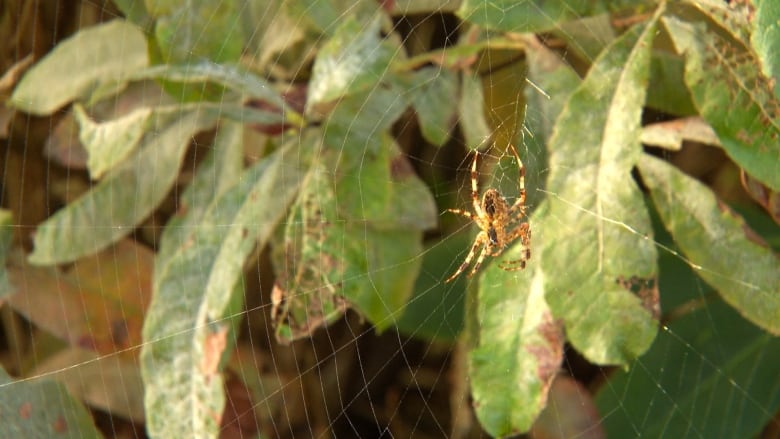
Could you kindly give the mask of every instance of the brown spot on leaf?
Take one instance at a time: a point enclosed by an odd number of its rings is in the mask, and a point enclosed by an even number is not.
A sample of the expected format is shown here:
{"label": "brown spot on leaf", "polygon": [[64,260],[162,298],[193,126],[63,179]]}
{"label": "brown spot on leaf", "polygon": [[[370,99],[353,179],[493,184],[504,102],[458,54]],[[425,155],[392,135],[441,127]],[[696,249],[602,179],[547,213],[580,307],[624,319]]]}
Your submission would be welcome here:
{"label": "brown spot on leaf", "polygon": [[657,321],[660,317],[660,298],[657,279],[655,277],[649,278],[643,278],[634,275],[627,279],[622,276],[618,276],[616,283],[625,289],[636,295],[641,299],[642,305],[647,311],[651,313],[652,317]]}
{"label": "brown spot on leaf", "polygon": [[32,404],[29,402],[24,402],[19,408],[19,415],[22,419],[26,420],[30,418],[32,413]]}
{"label": "brown spot on leaf", "polygon": [[379,1],[381,7],[386,13],[391,14],[395,5],[395,0],[379,0]]}
{"label": "brown spot on leaf", "polygon": [[272,308],[271,313],[271,318],[275,325],[278,321],[282,319],[282,314],[284,313],[286,292],[281,287],[278,283],[275,283],[272,290],[271,295]]}
{"label": "brown spot on leaf", "polygon": [[773,191],[760,181],[754,178],[743,169],[741,172],[741,181],[742,185],[754,200],[760,204],[770,215],[777,224],[780,224],[780,192]]}
{"label": "brown spot on leaf", "polygon": [[220,325],[216,331],[211,331],[207,330],[207,334],[204,341],[204,351],[200,366],[200,370],[208,378],[216,374],[222,354],[226,348],[227,342],[228,327],[224,325]]}
{"label": "brown spot on leaf", "polygon": [[558,322],[554,320],[552,316],[548,311],[542,317],[542,321],[537,330],[544,342],[536,344],[529,345],[526,350],[537,360],[537,376],[544,386],[543,394],[546,394],[546,390],[550,385],[553,379],[558,372],[563,359],[563,354],[564,338],[562,325]]}
{"label": "brown spot on leaf", "polygon": [[67,422],[61,414],[54,422],[52,425],[54,431],[58,433],[64,433],[68,430],[68,426]]}

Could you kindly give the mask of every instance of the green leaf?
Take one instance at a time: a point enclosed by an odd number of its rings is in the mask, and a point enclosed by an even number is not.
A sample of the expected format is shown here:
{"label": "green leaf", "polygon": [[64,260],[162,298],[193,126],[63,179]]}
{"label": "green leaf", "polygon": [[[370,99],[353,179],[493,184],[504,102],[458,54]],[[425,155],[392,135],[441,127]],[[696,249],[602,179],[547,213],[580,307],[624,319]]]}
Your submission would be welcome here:
{"label": "green leaf", "polygon": [[15,381],[0,367],[0,412],[3,420],[0,424],[0,437],[17,438],[98,438],[102,437],[96,428],[88,411],[81,403],[71,397],[63,385],[49,380],[23,381]]}
{"label": "green leaf", "polygon": [[283,343],[310,336],[318,328],[329,324],[343,315],[349,305],[344,299],[344,289],[341,281],[349,260],[340,253],[341,249],[333,249],[336,239],[344,239],[343,221],[339,221],[332,178],[322,164],[314,164],[306,175],[300,191],[287,219],[282,242],[274,245],[275,264],[277,275],[276,285],[272,294],[273,307],[271,315],[276,331],[277,340]]}
{"label": "green leaf", "polygon": [[689,91],[683,79],[684,75],[684,60],[678,55],[663,50],[655,50],[652,55],[650,80],[647,95],[647,106],[662,111],[671,115],[684,116],[696,115],[697,111]]}
{"label": "green leaf", "polygon": [[596,15],[586,16],[561,23],[550,31],[557,37],[562,39],[567,48],[572,50],[585,60],[593,60],[600,54],[603,49],[617,37],[616,29],[612,22],[613,16],[606,13],[602,13]]}
{"label": "green leaf", "polygon": [[11,105],[23,111],[38,115],[49,114],[73,100],[85,99],[95,91],[110,84],[122,84],[131,73],[148,65],[146,40],[142,32],[135,26],[123,20],[116,20],[80,31],[58,45],[26,74],[15,90],[11,98]]}
{"label": "green leaf", "polygon": [[412,80],[412,88],[408,91],[411,95],[411,100],[420,122],[420,129],[423,136],[427,141],[437,146],[442,146],[450,137],[456,118],[456,108],[451,104],[457,93],[458,82],[457,77],[451,70],[432,67],[425,67],[413,73]]}
{"label": "green leaf", "polygon": [[39,226],[35,235],[35,248],[29,259],[31,263],[44,265],[69,262],[102,249],[126,235],[155,209],[175,182],[184,154],[194,133],[212,127],[216,119],[207,111],[201,111],[197,107],[183,107],[175,113],[161,113],[151,122],[151,128],[141,140],[137,153],[117,167],[90,191],[52,216]]}
{"label": "green leaf", "polygon": [[134,23],[146,31],[150,29],[153,23],[153,19],[149,14],[143,1],[131,0],[115,0],[113,2],[116,6],[128,20]]}
{"label": "green leaf", "polygon": [[153,113],[153,109],[149,107],[142,107],[122,117],[102,123],[93,122],[85,112],[82,106],[77,104],[73,109],[76,120],[79,126],[79,139],[87,152],[88,156],[87,166],[93,179],[99,179],[109,170],[126,159],[137,147],[143,136],[148,129]]}
{"label": "green leaf", "polygon": [[776,255],[767,247],[751,241],[746,234],[747,227],[742,219],[715,198],[714,194],[703,185],[672,166],[645,154],[639,164],[642,175],[651,190],[651,195],[664,223],[687,258],[699,268],[697,274],[716,289],[722,297],[744,317],[773,334],[780,334],[780,263]]}
{"label": "green leaf", "polygon": [[649,23],[636,25],[611,44],[596,61],[580,86],[571,96],[557,121],[550,145],[550,174],[547,187],[551,194],[549,217],[538,223],[550,241],[541,254],[545,267],[557,267],[556,272],[545,277],[546,298],[555,317],[563,319],[570,342],[591,361],[598,364],[627,364],[649,348],[657,331],[653,311],[657,306],[656,273],[656,250],[650,239],[651,227],[641,193],[632,180],[631,172],[640,154],[640,121],[649,69],[650,55],[657,17]]}
{"label": "green leaf", "polygon": [[[564,336],[561,324],[556,321],[545,300],[545,279],[540,260],[531,258],[525,271],[506,271],[495,266],[497,262],[517,260],[521,257],[522,247],[518,244],[487,268],[479,279],[477,318],[479,324],[478,342],[470,354],[470,378],[475,410],[482,426],[493,436],[507,436],[527,431],[546,404],[548,391],[563,359]],[[547,207],[542,207],[530,219],[530,224],[537,224],[546,213],[542,213]],[[544,248],[541,238],[537,233],[532,241],[535,246]]]}
{"label": "green leaf", "polygon": [[152,437],[216,437],[219,432],[219,421],[225,400],[219,368],[228,340],[229,323],[225,321],[236,289],[246,257],[257,246],[263,246],[278,222],[282,219],[300,184],[300,174],[294,166],[288,166],[292,143],[243,173],[238,182],[215,199],[188,237],[166,263],[158,265],[154,281],[154,295],[144,326],[144,342],[141,355],[142,374],[145,384],[145,401],[148,431]]}
{"label": "green leaf", "polygon": [[[528,81],[534,85],[525,87],[526,106],[523,123],[525,127],[520,131],[521,139],[516,145],[521,145],[521,159],[525,167],[527,176],[536,176],[536,178],[526,178],[527,199],[528,205],[536,205],[544,194],[540,189],[544,188],[549,170],[547,144],[553,132],[555,122],[572,92],[579,86],[581,79],[573,69],[556,53],[545,46],[534,36],[529,36],[526,41],[528,62]],[[528,152],[522,153],[523,147]]]}
{"label": "green leaf", "polygon": [[324,112],[324,105],[350,94],[361,92],[372,92],[377,83],[381,81],[389,71],[391,63],[403,53],[401,48],[379,37],[380,19],[375,19],[365,26],[351,17],[347,17],[336,30],[333,36],[320,50],[313,66],[312,78],[309,84],[307,104],[307,112],[314,110]]}
{"label": "green leaf", "polygon": [[[435,210],[432,198],[425,187],[414,175],[395,145],[386,134],[378,140],[383,143],[378,154],[350,149],[325,148],[318,156],[324,161],[313,165],[287,222],[283,240],[275,245],[275,266],[280,280],[274,312],[278,338],[285,341],[307,336],[316,328],[329,322],[341,315],[348,304],[363,314],[380,330],[394,324],[399,318],[419,272],[422,231],[435,223]],[[340,159],[340,179],[334,180],[331,170]]]}
{"label": "green leaf", "polygon": [[193,178],[182,195],[179,203],[180,207],[179,213],[173,216],[166,225],[165,231],[160,238],[159,250],[155,262],[157,267],[166,264],[171,255],[182,246],[198,225],[214,201],[228,189],[236,184],[240,178],[243,167],[243,130],[240,124],[223,122],[220,126],[208,155],[199,166]]}
{"label": "green leaf", "polygon": [[119,355],[102,355],[94,350],[74,347],[62,349],[42,361],[29,375],[34,376],[55,374],[58,383],[63,384],[72,397],[81,401],[93,408],[140,423],[144,423],[145,417],[143,403],[143,384],[137,362],[124,359]]}
{"label": "green leaf", "polygon": [[157,65],[135,72],[132,76],[132,80],[155,79],[191,84],[210,82],[224,86],[237,92],[246,97],[261,99],[279,108],[285,108],[285,103],[280,94],[264,79],[240,67],[226,64],[218,64],[207,62],[199,62],[182,65]]}
{"label": "green leaf", "polygon": [[294,23],[304,23],[310,28],[314,28],[316,33],[332,34],[339,32],[337,24],[346,20],[354,20],[364,23],[370,21],[372,17],[376,16],[379,4],[372,0],[301,0],[293,2],[283,2],[284,11],[291,18]]}
{"label": "green leaf", "polygon": [[[326,188],[333,183],[322,179],[326,174],[315,169],[299,204],[305,206],[304,213],[292,218],[304,218],[302,227],[287,227],[283,249],[288,263],[279,274],[283,290],[284,309],[275,317],[280,338],[287,341],[309,335],[314,329],[339,317],[350,303],[380,330],[396,323],[410,294],[420,266],[419,258],[415,258],[421,251],[421,234],[395,229],[378,231],[367,224],[331,220],[336,214],[333,196]],[[317,204],[312,203],[312,191],[316,194]]]}
{"label": "green leaf", "polygon": [[458,104],[459,120],[460,125],[464,138],[465,144],[470,150],[475,150],[486,145],[488,140],[492,138],[492,130],[488,123],[485,114],[483,88],[482,82],[478,76],[464,74],[462,78],[460,97]]}
{"label": "green leaf", "polygon": [[205,59],[216,62],[233,62],[239,60],[244,42],[243,28],[241,24],[241,8],[243,3],[235,0],[223,0],[216,3],[205,0],[146,0],[146,8],[157,21],[155,27],[155,34],[164,62],[171,64],[188,63]]}
{"label": "green leaf", "polygon": [[780,132],[777,110],[780,104],[774,94],[771,82],[760,75],[760,65],[753,55],[741,44],[713,32],[708,32],[703,24],[697,25],[684,22],[672,17],[665,17],[664,22],[678,51],[685,55],[685,80],[700,114],[704,117],[717,133],[727,154],[750,174],[775,190],[780,190],[780,174],[776,165],[780,160],[780,145],[776,140]]}
{"label": "green leaf", "polygon": [[[777,366],[780,362],[780,339],[769,335],[742,319],[722,302],[716,301],[673,322],[659,336],[653,346],[630,371],[619,371],[603,385],[595,399],[608,437],[634,437],[640,434],[647,437],[760,437],[763,429],[780,407],[777,391],[780,381]],[[674,290],[674,283],[666,283]]]}
{"label": "green leaf", "polygon": [[[762,0],[756,2],[755,14],[752,21],[751,44],[761,62],[762,70],[765,76],[776,79],[780,77],[780,4],[774,1],[768,0]],[[780,93],[775,85],[775,96],[780,98]]]}
{"label": "green leaf", "polygon": [[362,159],[357,167],[342,167],[343,175],[336,186],[336,195],[343,210],[343,214],[350,220],[358,222],[367,222],[377,229],[394,229],[401,228],[422,231],[434,228],[437,223],[436,205],[428,188],[416,175],[411,165],[395,143],[387,134],[381,134],[382,146],[377,155],[369,153],[362,154]]}
{"label": "green leaf", "polygon": [[444,283],[442,274],[447,273],[458,261],[453,261],[453,256],[468,250],[473,239],[466,233],[457,233],[424,249],[422,265],[411,296],[400,319],[396,323],[397,329],[404,334],[430,341],[437,340],[454,343],[463,329],[464,321],[464,300],[466,284],[466,277],[462,276],[449,283]]}
{"label": "green leaf", "polygon": [[465,20],[490,29],[514,32],[537,32],[555,29],[567,21],[581,18],[585,16],[601,14],[606,12],[630,8],[639,9],[654,5],[655,1],[620,0],[616,1],[564,0],[464,0],[457,12],[458,16]]}
{"label": "green leaf", "polygon": [[11,211],[4,209],[0,209],[0,302],[2,302],[4,297],[12,293],[14,289],[9,280],[8,273],[5,267],[5,263],[10,251],[13,241],[13,219]]}
{"label": "green leaf", "polygon": [[362,157],[363,153],[376,154],[381,150],[384,134],[400,116],[408,106],[402,87],[398,84],[393,82],[382,84],[365,95],[361,94],[355,94],[342,98],[333,109],[324,123],[324,131],[325,143],[332,148],[349,150],[343,166],[348,167],[358,164]]}
{"label": "green leaf", "polygon": [[244,123],[283,123],[286,117],[280,112],[261,110],[226,101],[218,103],[205,102],[196,104],[174,105],[165,105],[150,107],[142,107],[118,118],[98,123],[91,120],[81,105],[74,105],[74,114],[79,126],[79,138],[88,154],[87,166],[93,179],[101,179],[104,174],[124,161],[141,146],[142,141],[152,127],[155,120],[172,116],[186,109],[198,109],[204,113]]}

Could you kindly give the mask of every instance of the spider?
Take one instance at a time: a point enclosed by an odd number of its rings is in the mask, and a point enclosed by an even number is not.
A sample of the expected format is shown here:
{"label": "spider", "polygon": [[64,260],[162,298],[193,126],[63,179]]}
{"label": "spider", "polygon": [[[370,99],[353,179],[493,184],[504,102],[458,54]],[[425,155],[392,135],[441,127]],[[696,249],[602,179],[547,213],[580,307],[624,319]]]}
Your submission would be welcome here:
{"label": "spider", "polygon": [[515,202],[510,206],[498,190],[491,188],[487,189],[479,202],[477,163],[479,153],[475,151],[474,157],[471,168],[471,194],[474,212],[458,209],[447,209],[447,211],[467,217],[475,223],[481,230],[477,235],[468,255],[460,266],[444,283],[450,282],[463,272],[470,264],[478,249],[483,247],[471,271],[467,276],[471,277],[477,272],[486,256],[496,257],[500,255],[507,246],[519,238],[523,248],[520,259],[502,262],[499,267],[507,271],[513,271],[525,269],[526,262],[530,257],[530,245],[531,233],[528,222],[519,223],[526,215],[526,191],[524,185],[525,168],[515,148],[510,144],[509,146],[519,166],[519,194]]}

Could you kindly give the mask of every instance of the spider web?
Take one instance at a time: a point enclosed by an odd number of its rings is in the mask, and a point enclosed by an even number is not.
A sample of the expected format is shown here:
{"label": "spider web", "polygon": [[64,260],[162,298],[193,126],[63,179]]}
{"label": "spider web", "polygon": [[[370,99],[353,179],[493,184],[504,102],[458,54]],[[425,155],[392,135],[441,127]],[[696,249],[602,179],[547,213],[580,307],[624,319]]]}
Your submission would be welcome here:
{"label": "spider web", "polygon": [[[480,380],[473,354],[480,329],[491,324],[478,302],[492,300],[490,285],[502,296],[535,290],[542,269],[546,282],[578,267],[550,259],[546,244],[555,238],[553,230],[576,231],[578,226],[559,206],[656,251],[659,270],[652,286],[629,278],[620,285],[658,308],[658,333],[626,370],[597,362],[575,341],[561,346],[562,361],[550,365],[547,404],[531,432],[569,437],[637,434],[687,436],[776,434],[779,383],[774,376],[778,340],[749,322],[715,292],[710,278],[751,291],[757,289],[753,276],[713,264],[701,265],[677,246],[648,190],[644,199],[651,228],[585,202],[592,193],[615,205],[623,195],[581,185],[577,196],[559,190],[554,179],[581,171],[548,149],[558,117],[572,91],[616,36],[607,14],[581,18],[565,5],[560,19],[548,11],[536,11],[542,19],[558,24],[538,38],[514,41],[456,18],[450,6],[417,10],[378,24],[370,20],[376,5],[308,3],[285,7],[250,1],[237,7],[242,21],[233,27],[257,53],[241,60],[271,77],[288,81],[310,76],[314,56],[329,52],[337,67],[352,63],[361,68],[383,59],[414,60],[416,78],[382,82],[355,75],[342,84],[327,81],[287,91],[287,104],[304,95],[317,102],[316,134],[267,120],[242,125],[224,121],[217,132],[178,134],[189,140],[173,190],[135,228],[118,221],[87,226],[77,222],[54,230],[76,234],[86,227],[93,241],[110,232],[128,235],[109,247],[55,268],[29,265],[20,245],[7,258],[13,293],[3,298],[2,365],[9,375],[0,382],[0,413],[15,420],[0,424],[1,437],[20,431],[63,432],[90,437],[95,427],[106,436],[145,437],[145,420],[168,407],[144,408],[144,392],[177,395],[176,382],[154,386],[155,368],[141,372],[144,354],[159,362],[171,345],[198,352],[193,367],[206,377],[185,391],[187,397],[225,409],[210,416],[221,436],[465,437],[494,431],[472,407]],[[74,139],[76,110],[51,117],[16,116],[8,126],[2,205],[14,213],[4,224],[29,247],[34,226],[96,186],[85,170],[86,158]],[[471,210],[470,168],[474,149],[479,149],[479,189],[496,188],[512,203],[517,193],[518,167],[506,144],[514,143],[523,162],[532,236],[530,265],[525,271],[502,272],[488,256],[478,276],[444,283],[465,258],[477,230],[464,217],[440,213],[450,207]],[[778,228],[738,190],[735,165],[717,148],[689,145],[680,152],[649,149],[704,181],[744,215],[750,226],[777,247]],[[232,109],[229,98],[202,85],[178,88],[140,80],[140,85],[87,110],[104,121],[122,114],[121,105],[168,105],[199,94],[220,99],[201,105]],[[83,2],[75,14],[55,7],[53,20],[34,15],[28,38],[62,40],[61,22],[77,30],[122,16],[111,3]],[[186,18],[171,15],[168,24],[173,47],[187,47],[227,56],[232,49],[228,34],[210,41],[208,31],[193,36]],[[232,294],[210,294],[212,264],[223,263],[242,275]],[[142,338],[154,284],[155,295],[169,294],[156,318],[166,331]],[[644,123],[662,120],[675,104],[650,90]],[[209,259],[213,236],[236,240],[222,258]],[[149,130],[160,137],[176,139],[183,115],[170,125],[159,123]],[[273,192],[271,205],[249,207],[229,200]],[[187,292],[207,282],[202,305],[190,304]],[[435,101],[435,89],[460,93],[459,103]],[[222,23],[220,8],[236,4],[222,0],[204,23]],[[361,40],[371,29],[381,40],[368,50]],[[260,235],[262,250],[244,243],[246,233]],[[646,173],[624,179],[652,187]],[[119,162],[134,151],[111,151],[109,159]],[[19,45],[6,67],[30,51]],[[249,105],[262,109],[271,99],[255,97]],[[661,295],[657,303],[642,294],[655,288]],[[197,250],[192,260],[176,261],[191,248]],[[492,393],[513,393],[513,388],[495,385]],[[140,206],[147,197],[140,189],[133,196]],[[168,164],[162,151],[150,164]],[[40,9],[18,7],[27,14],[44,14]],[[335,90],[346,91],[337,100],[327,96]],[[439,59],[420,55],[436,48]],[[116,199],[106,204],[122,215]],[[29,419],[39,430],[22,430]],[[708,163],[707,170],[690,166],[696,162]],[[162,56],[197,57],[194,52]],[[368,76],[389,72],[367,68]],[[212,59],[204,70],[222,66]],[[512,248],[498,259],[513,259]],[[182,433],[151,429],[158,435]]]}

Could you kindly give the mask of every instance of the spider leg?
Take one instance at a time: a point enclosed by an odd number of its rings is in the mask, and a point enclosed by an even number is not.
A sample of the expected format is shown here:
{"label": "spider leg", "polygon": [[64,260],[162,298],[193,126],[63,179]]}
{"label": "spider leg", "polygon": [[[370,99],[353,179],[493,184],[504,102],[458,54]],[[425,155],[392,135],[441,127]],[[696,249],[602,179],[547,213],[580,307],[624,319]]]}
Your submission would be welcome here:
{"label": "spider leg", "polygon": [[527,261],[530,257],[530,249],[524,249],[529,252],[524,254],[521,259],[508,261],[504,261],[499,264],[499,268],[503,269],[505,271],[519,271],[525,269]]}
{"label": "spider leg", "polygon": [[514,146],[510,142],[509,148],[512,152],[517,162],[519,169],[519,175],[518,179],[519,187],[519,193],[517,198],[513,205],[510,208],[510,212],[520,209],[523,214],[525,213],[526,189],[525,188],[525,169],[524,165],[519,156]]}
{"label": "spider leg", "polygon": [[[445,280],[445,283],[449,283],[464,271],[469,265],[475,254],[477,249],[485,243],[486,237],[485,232],[480,232],[477,236],[471,248],[469,253],[463,262],[459,267],[450,277]],[[484,259],[485,250],[484,247],[478,259],[478,263],[481,263],[482,259]],[[469,276],[473,275],[473,270],[472,272]]]}
{"label": "spider leg", "polygon": [[476,216],[472,213],[471,212],[459,209],[446,209],[447,212],[449,212],[464,216],[472,220],[473,221],[477,221],[477,220]]}
{"label": "spider leg", "polygon": [[482,218],[486,217],[482,209],[479,197],[478,184],[477,161],[479,153],[478,151],[475,151],[470,174],[472,191],[471,190],[471,194],[474,211],[477,217]]}
{"label": "spider leg", "polygon": [[488,253],[488,246],[486,245],[483,249],[476,261],[475,265],[471,271],[468,275],[468,277],[472,277],[479,269],[480,268],[483,261]]}
{"label": "spider leg", "polygon": [[524,246],[530,246],[531,232],[529,223],[522,223],[506,235],[506,242],[511,242],[519,238]]}
{"label": "spider leg", "polygon": [[524,269],[528,260],[530,259],[531,255],[530,243],[531,233],[529,223],[523,223],[509,233],[507,237],[508,242],[520,238],[522,249],[519,259],[506,261],[502,261],[499,265],[499,267],[506,271],[516,271]]}

